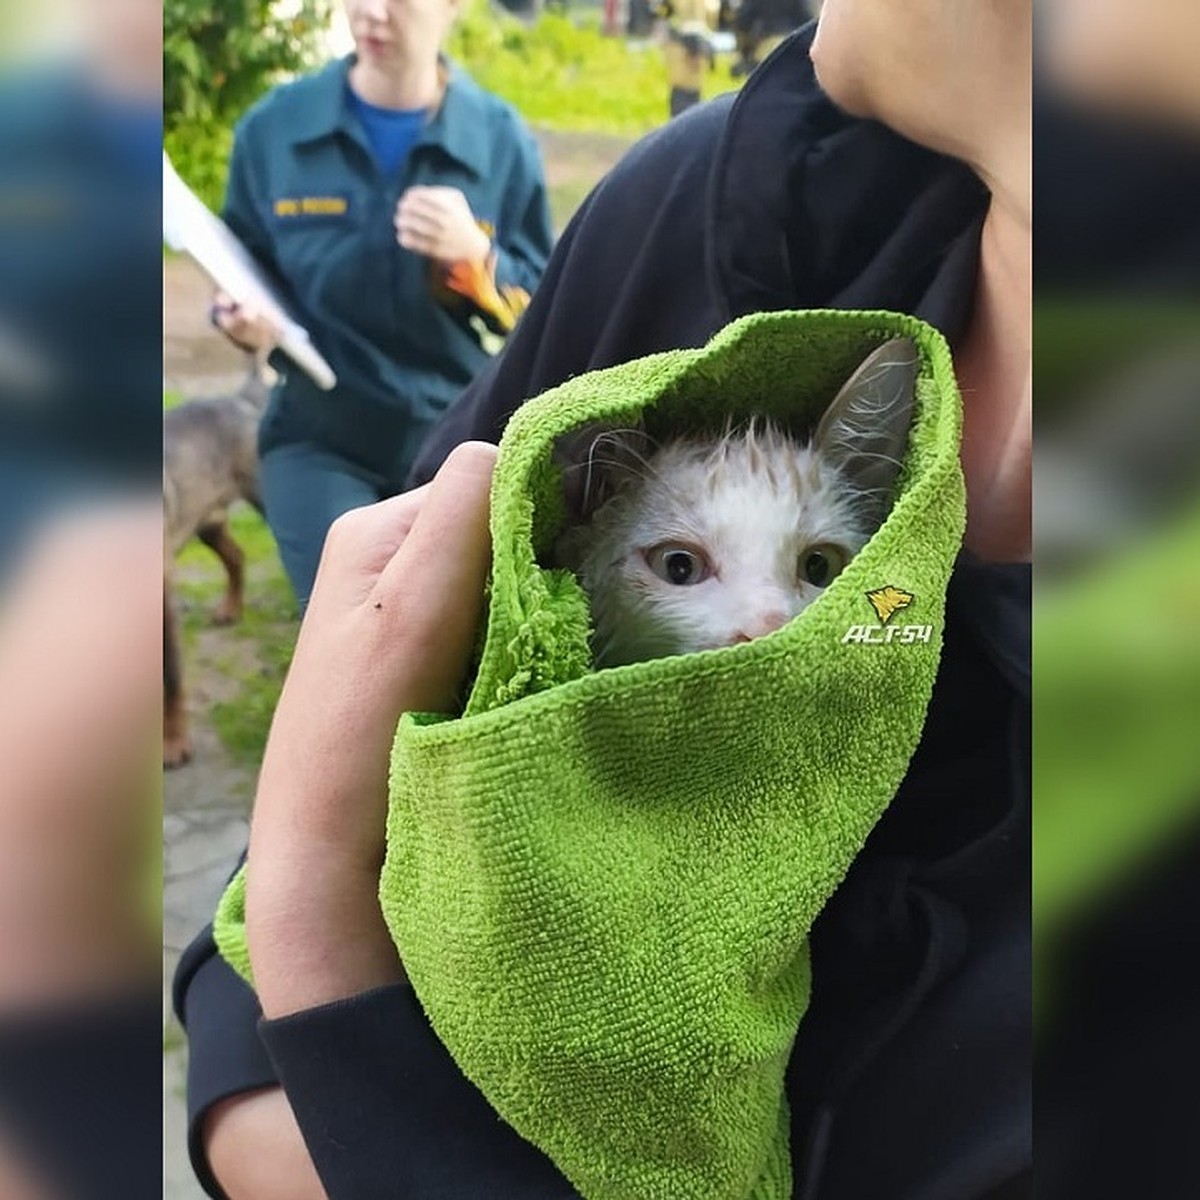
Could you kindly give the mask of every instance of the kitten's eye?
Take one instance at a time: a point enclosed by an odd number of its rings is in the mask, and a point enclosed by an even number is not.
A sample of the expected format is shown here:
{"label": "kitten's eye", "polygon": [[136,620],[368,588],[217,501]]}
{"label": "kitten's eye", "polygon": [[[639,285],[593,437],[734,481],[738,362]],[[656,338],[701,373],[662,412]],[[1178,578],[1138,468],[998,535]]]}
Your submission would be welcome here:
{"label": "kitten's eye", "polygon": [[675,544],[664,544],[650,549],[645,554],[647,564],[658,577],[676,586],[690,586],[701,582],[712,573],[703,554],[696,550]]}
{"label": "kitten's eye", "polygon": [[801,557],[800,572],[803,579],[814,586],[822,588],[828,586],[841,572],[847,563],[847,555],[838,547],[826,544],[812,547]]}

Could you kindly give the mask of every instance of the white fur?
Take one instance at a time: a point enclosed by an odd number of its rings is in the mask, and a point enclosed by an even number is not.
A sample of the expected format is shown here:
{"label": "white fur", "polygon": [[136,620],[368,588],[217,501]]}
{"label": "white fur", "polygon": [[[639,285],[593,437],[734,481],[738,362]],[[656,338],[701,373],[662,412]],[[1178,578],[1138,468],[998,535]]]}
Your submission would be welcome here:
{"label": "white fur", "polygon": [[[802,566],[811,547],[832,544],[848,559],[862,548],[873,529],[861,494],[841,470],[813,446],[800,444],[771,425],[759,423],[709,441],[673,440],[614,474],[615,494],[598,509],[590,523],[573,531],[567,542],[569,557],[591,599],[597,665],[608,666],[729,645],[765,635],[789,622],[824,590],[805,580]],[[656,575],[645,558],[651,548],[676,541],[702,549],[713,569],[710,577],[688,587],[672,584]]]}

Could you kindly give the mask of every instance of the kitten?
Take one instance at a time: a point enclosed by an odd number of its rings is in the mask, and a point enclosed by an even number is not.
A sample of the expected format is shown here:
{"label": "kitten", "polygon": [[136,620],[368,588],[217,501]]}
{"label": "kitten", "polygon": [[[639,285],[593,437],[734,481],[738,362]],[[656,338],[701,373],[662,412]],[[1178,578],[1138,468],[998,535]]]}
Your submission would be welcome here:
{"label": "kitten", "polygon": [[586,457],[567,478],[584,484],[576,520],[555,546],[558,563],[575,571],[591,602],[595,664],[610,666],[746,642],[779,629],[815,600],[870,538],[887,513],[908,439],[918,359],[914,343],[896,338],[871,352],[838,393],[807,443],[760,418],[712,437],[682,436],[656,445],[638,430],[608,432],[589,438]]}

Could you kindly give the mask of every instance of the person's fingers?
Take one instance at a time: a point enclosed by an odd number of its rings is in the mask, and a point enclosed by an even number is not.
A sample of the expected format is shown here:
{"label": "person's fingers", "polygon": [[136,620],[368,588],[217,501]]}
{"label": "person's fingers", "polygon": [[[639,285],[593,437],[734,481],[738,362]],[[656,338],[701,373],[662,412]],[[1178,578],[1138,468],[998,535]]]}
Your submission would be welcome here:
{"label": "person's fingers", "polygon": [[427,239],[417,238],[407,235],[403,235],[398,238],[398,244],[403,248],[413,253],[428,257],[433,257],[433,248]]}
{"label": "person's fingers", "polygon": [[484,602],[484,592],[490,559],[489,496],[497,449],[485,443],[473,442],[457,446],[442,466],[404,544],[383,571],[373,591],[374,602],[398,613],[401,619],[398,632],[405,646],[408,668],[397,681],[396,701],[400,711],[452,711],[466,671]]}
{"label": "person's fingers", "polygon": [[410,217],[404,217],[396,222],[397,241],[407,249],[420,253],[429,254],[437,249],[443,236],[443,231],[436,223],[421,219],[415,220]]}
{"label": "person's fingers", "polygon": [[383,569],[401,547],[430,491],[431,483],[421,487],[377,503],[347,512],[335,521],[328,534],[318,569],[309,610],[316,604],[318,612],[327,607],[348,608],[363,603]]}
{"label": "person's fingers", "polygon": [[398,204],[398,212],[405,213],[436,210],[438,206],[435,197],[430,194],[428,189],[413,188],[406,192],[401,198]]}
{"label": "person's fingers", "polygon": [[407,211],[441,212],[446,210],[448,206],[448,197],[443,193],[432,190],[411,194],[401,202],[403,208]]}
{"label": "person's fingers", "polygon": [[376,882],[385,839],[388,761],[397,719],[404,709],[450,709],[467,667],[482,603],[489,558],[488,499],[496,448],[472,443],[453,452],[427,492],[346,514],[332,530],[264,756],[251,834],[246,893],[247,937],[263,1012],[274,1017],[404,978],[379,908]]}
{"label": "person's fingers", "polygon": [[405,191],[401,197],[401,203],[419,204],[434,203],[439,203],[459,197],[463,197],[462,190],[443,185],[413,185]]}
{"label": "person's fingers", "polygon": [[438,195],[426,195],[412,198],[401,202],[399,212],[400,216],[421,217],[441,223],[453,216],[459,210],[449,197]]}
{"label": "person's fingers", "polygon": [[[364,796],[383,783],[392,735],[402,710],[451,707],[465,671],[480,611],[488,562],[487,498],[494,448],[471,446],[455,451],[429,488],[344,515],[330,531],[264,759],[263,781],[288,780],[279,794],[294,796],[289,805],[301,803],[293,787],[301,780],[311,783],[330,770],[338,776],[336,792]],[[335,810],[307,821],[310,834],[342,842],[344,818]],[[317,810],[327,810],[326,800],[319,793],[312,802]],[[346,739],[354,742],[354,753],[346,759]]]}
{"label": "person's fingers", "polygon": [[236,343],[257,350],[269,349],[278,343],[279,333],[272,322],[253,308],[238,302],[221,291],[214,296],[212,312],[214,322],[219,330]]}
{"label": "person's fingers", "polygon": [[419,214],[402,216],[397,222],[397,229],[403,234],[413,235],[421,237],[436,237],[442,232],[443,228],[441,221]]}
{"label": "person's fingers", "polygon": [[403,207],[397,211],[395,222],[398,227],[436,230],[441,228],[445,225],[447,218],[446,214],[440,209],[423,206]]}
{"label": "person's fingers", "polygon": [[357,839],[346,834],[346,817],[330,796],[353,797],[367,842],[377,831],[369,814],[376,802],[381,806],[387,759],[397,720],[404,709],[451,706],[464,674],[480,610],[488,562],[487,499],[494,448],[475,445],[456,450],[428,489],[346,514],[331,529],[264,758],[260,791],[284,798],[285,807],[309,811],[304,823],[308,838],[348,848]]}
{"label": "person's fingers", "polygon": [[426,203],[432,203],[444,208],[455,208],[467,206],[465,194],[460,189],[445,185],[430,185],[423,189],[416,198]]}

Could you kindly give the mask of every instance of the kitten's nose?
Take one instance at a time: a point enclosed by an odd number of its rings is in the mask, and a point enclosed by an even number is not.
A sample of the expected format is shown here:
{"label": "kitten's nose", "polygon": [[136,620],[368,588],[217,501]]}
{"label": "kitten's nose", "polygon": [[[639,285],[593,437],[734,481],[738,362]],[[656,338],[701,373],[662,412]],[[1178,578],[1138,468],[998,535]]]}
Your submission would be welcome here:
{"label": "kitten's nose", "polygon": [[732,640],[732,644],[739,644],[747,642],[774,632],[787,623],[790,618],[786,611],[776,610],[761,615],[749,622],[745,623]]}

